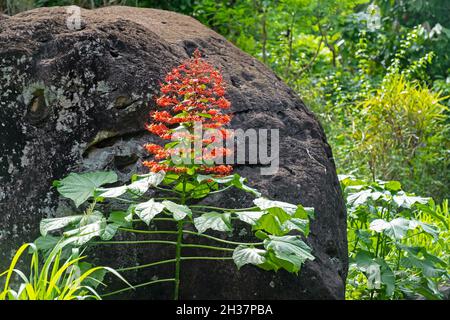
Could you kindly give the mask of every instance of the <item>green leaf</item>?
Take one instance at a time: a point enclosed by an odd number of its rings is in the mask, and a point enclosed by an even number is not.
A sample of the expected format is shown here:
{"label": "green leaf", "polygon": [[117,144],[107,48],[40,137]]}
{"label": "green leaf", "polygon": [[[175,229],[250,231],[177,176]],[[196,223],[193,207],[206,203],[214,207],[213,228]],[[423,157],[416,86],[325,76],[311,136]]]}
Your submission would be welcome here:
{"label": "green leaf", "polygon": [[187,216],[192,216],[192,212],[190,208],[189,207],[185,205],[181,205],[173,202],[171,201],[165,200],[161,203],[165,206],[166,209],[172,213],[175,220],[181,220],[185,218]]}
{"label": "green leaf", "polygon": [[283,223],[291,218],[289,215],[280,209],[276,209],[279,211],[275,212],[269,212],[265,214],[258,220],[257,220],[256,224],[253,228],[256,230],[263,230],[271,234],[281,236],[287,233],[283,227]]}
{"label": "green leaf", "polygon": [[181,142],[179,141],[172,141],[174,142],[170,142],[166,144],[165,145],[164,147],[166,150],[172,148],[176,146]]}
{"label": "green leaf", "polygon": [[200,185],[194,188],[191,192],[190,196],[195,199],[203,198],[207,196],[210,192],[210,189],[207,184],[200,184]]}
{"label": "green leaf", "polygon": [[306,219],[314,219],[315,217],[315,211],[313,207],[303,207],[302,205],[298,205],[297,208],[297,209],[294,215],[295,218]]}
{"label": "green leaf", "polygon": [[107,198],[116,198],[122,195],[127,192],[127,186],[118,186],[120,187],[106,188],[99,188],[95,190],[99,193],[97,195],[98,197]]}
{"label": "green leaf", "polygon": [[407,256],[402,259],[402,265],[408,268],[414,267],[422,271],[423,275],[427,277],[436,278],[446,274],[447,273],[445,269],[446,263],[437,257],[428,253],[425,248],[401,246],[407,253]]}
{"label": "green leaf", "polygon": [[120,226],[120,225],[113,223],[111,223],[106,225],[101,235],[101,239],[106,241],[110,240],[114,237],[117,232],[117,231]]}
{"label": "green leaf", "polygon": [[400,190],[401,190],[401,183],[398,181],[389,181],[384,185],[385,189],[396,192]]}
{"label": "green leaf", "polygon": [[165,175],[163,182],[164,185],[169,185],[173,183],[178,182],[179,178],[179,175],[175,174],[172,174],[170,173]]}
{"label": "green leaf", "polygon": [[128,212],[122,211],[112,211],[109,216],[108,218],[108,222],[111,222],[120,226],[125,227],[129,227],[132,225],[131,222],[126,219],[126,218],[129,214]]}
{"label": "green leaf", "polygon": [[141,203],[139,203],[134,209],[134,211],[139,218],[148,225],[149,225],[152,219],[164,209],[164,205],[162,203],[156,202],[155,203],[154,199],[151,199],[145,202]]}
{"label": "green leaf", "polygon": [[156,186],[160,184],[163,180],[165,175],[164,172],[160,172],[156,173],[151,173],[144,175],[135,175],[133,178],[134,182],[128,185],[121,186],[110,188],[97,188],[98,197],[107,198],[116,198],[122,195],[128,191],[134,194],[141,195],[148,191],[150,186]]}
{"label": "green leaf", "polygon": [[51,250],[56,247],[59,242],[61,241],[61,237],[56,237],[48,235],[44,235],[46,236],[41,236],[37,238],[34,242],[34,243],[38,249],[43,251],[47,251]]}
{"label": "green leaf", "polygon": [[142,175],[138,175],[136,176],[136,180],[133,184],[129,186],[129,190],[135,188],[139,190],[141,190],[140,187],[144,185],[145,191],[140,191],[144,194],[147,190],[149,186],[157,187],[155,186],[157,186],[165,179],[166,175],[164,171],[160,171],[156,173],[152,172],[148,174]]}
{"label": "green leaf", "polygon": [[212,118],[212,116],[210,114],[206,113],[199,113],[196,115],[198,115],[205,118]]}
{"label": "green leaf", "polygon": [[408,208],[409,209],[416,203],[424,204],[428,203],[428,202],[430,198],[427,198],[415,196],[409,196],[405,194],[407,193],[401,192],[400,192],[396,195],[394,195],[393,199],[396,204],[400,207]]}
{"label": "green leaf", "polygon": [[293,204],[288,203],[279,201],[275,201],[260,197],[254,200],[253,199],[254,204],[262,210],[266,210],[272,208],[277,208],[281,209],[285,212],[292,216],[297,212],[298,206]]}
{"label": "green leaf", "polygon": [[236,216],[237,214],[238,219],[251,225],[255,225],[262,215],[263,215],[267,212],[261,211],[242,211],[240,212],[235,212]]}
{"label": "green leaf", "polygon": [[255,233],[255,235],[258,239],[263,240],[270,238],[268,237],[270,236],[266,233],[260,230],[257,230]]}
{"label": "green leaf", "polygon": [[223,231],[227,232],[232,230],[231,225],[231,213],[225,213],[209,212],[202,215],[194,219],[194,224],[197,229],[199,233],[202,233],[208,229],[212,229],[218,231]]}
{"label": "green leaf", "polygon": [[221,177],[214,177],[211,175],[203,175],[199,174],[198,176],[197,174],[197,180],[199,183],[210,180],[216,182],[220,184],[223,184],[231,182],[236,177],[233,175]]}
{"label": "green leaf", "polygon": [[91,172],[79,174],[75,173],[70,174],[62,180],[57,181],[56,185],[58,191],[61,195],[74,201],[77,207],[83,203],[88,199],[94,195],[94,191],[99,187],[105,184],[111,183],[115,183],[118,179],[116,173],[112,171],[105,172],[99,171]]}
{"label": "green leaf", "polygon": [[[101,268],[99,268],[94,272],[89,275],[82,283],[83,285],[95,288],[102,282],[107,272],[107,269]],[[83,261],[78,263],[78,265],[80,269],[80,274],[83,274],[93,268],[93,265],[89,263]]]}
{"label": "green leaf", "polygon": [[397,218],[388,222],[382,219],[376,219],[370,223],[369,229],[374,231],[378,233],[384,233],[390,237],[397,240],[402,239],[410,228],[410,220],[403,218]]}
{"label": "green leaf", "polygon": [[233,252],[233,259],[239,270],[243,265],[247,264],[260,265],[266,261],[265,255],[266,251],[261,249],[239,245]]}
{"label": "green leaf", "polygon": [[435,241],[437,241],[439,237],[439,232],[440,232],[439,228],[433,225],[422,222],[418,220],[411,220],[410,225],[410,229],[415,229],[415,228],[420,226],[424,232],[432,236]]}
{"label": "green leaf", "polygon": [[261,197],[261,193],[257,190],[244,184],[244,182],[247,180],[237,174],[234,174],[234,178],[231,182],[231,184],[237,188],[242,190],[246,192],[252,193],[254,195],[258,197]]}
{"label": "green leaf", "polygon": [[185,183],[179,182],[175,187],[174,189],[177,191],[182,192],[189,192],[193,190],[196,186],[194,184],[190,183],[189,182],[184,184]]}
{"label": "green leaf", "polygon": [[269,239],[264,240],[264,247],[268,250],[272,250],[277,258],[285,261],[293,265],[292,272],[298,272],[303,264],[306,260],[314,260],[314,257],[311,253],[311,248],[305,243],[297,236],[284,236],[280,237],[276,236],[269,236]]}
{"label": "green leaf", "polygon": [[364,205],[369,199],[376,200],[377,200],[384,195],[381,192],[377,191],[373,191],[369,189],[365,190],[363,190],[359,192],[351,194],[347,197],[347,201],[349,205],[351,205],[355,207],[362,205]]}
{"label": "green leaf", "polygon": [[74,244],[80,246],[86,243],[91,239],[97,236],[101,236],[106,228],[106,220],[100,212],[96,211],[91,214],[83,217],[80,222],[79,226],[77,228],[64,232],[64,236],[69,238],[73,238]]}
{"label": "green leaf", "polygon": [[360,250],[353,259],[358,269],[359,270],[363,272],[367,272],[371,265],[375,264],[377,265],[379,264],[375,262],[374,257],[370,252],[364,250]]}
{"label": "green leaf", "polygon": [[295,230],[302,232],[305,236],[309,236],[309,220],[296,218],[293,218],[288,220],[283,223],[282,228],[286,230],[286,234],[290,231]]}
{"label": "green leaf", "polygon": [[74,216],[69,216],[57,218],[50,218],[41,220],[40,225],[40,231],[41,235],[46,236],[49,231],[60,229],[68,225],[73,224],[80,222],[83,217],[83,215],[72,215]]}

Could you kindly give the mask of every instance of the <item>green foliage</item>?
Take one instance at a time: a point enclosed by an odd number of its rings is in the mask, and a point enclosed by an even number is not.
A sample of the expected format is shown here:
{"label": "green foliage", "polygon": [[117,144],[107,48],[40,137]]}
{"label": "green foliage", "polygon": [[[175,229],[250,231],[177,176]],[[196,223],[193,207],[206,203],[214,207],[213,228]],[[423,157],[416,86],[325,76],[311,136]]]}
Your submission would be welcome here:
{"label": "green foliage", "polygon": [[409,189],[422,191],[440,198],[448,194],[449,177],[446,172],[450,162],[448,150],[450,146],[449,142],[450,126],[445,122],[447,108],[439,102],[444,99],[416,82],[407,81],[405,75],[393,74],[385,78],[380,88],[358,105],[359,111],[353,121],[353,127],[347,131],[346,136],[352,147],[346,156],[348,161],[353,164],[353,168],[359,172],[366,173],[373,178],[398,179],[404,182],[405,186]]}
{"label": "green foliage", "polygon": [[[0,278],[5,277],[5,284],[3,289],[0,293],[0,300],[72,300],[101,299],[96,289],[99,284],[103,284],[102,282],[106,272],[110,272],[126,283],[129,283],[113,269],[108,267],[94,267],[90,264],[82,261],[85,257],[78,254],[78,250],[74,250],[67,259],[63,259],[63,245],[57,242],[44,261],[40,261],[40,256],[36,244],[28,243],[21,246],[17,251],[12,260],[9,269],[0,274]],[[22,270],[16,268],[20,259],[28,248],[31,252],[30,272],[28,278]],[[15,282],[14,276],[20,280]],[[41,245],[44,243],[39,241]]]}
{"label": "green foliage", "polygon": [[447,199],[443,202],[442,206],[436,206],[432,199],[420,197],[404,192],[399,181],[380,181],[369,183],[356,179],[350,176],[341,176],[341,182],[344,189],[347,201],[348,217],[348,231],[350,262],[350,268],[348,277],[347,294],[347,299],[398,299],[423,297],[427,299],[443,299],[444,295],[440,290],[450,279],[450,231],[449,227],[450,219]]}
{"label": "green foliage", "polygon": [[[165,263],[175,263],[175,277],[133,286],[137,287],[164,282],[175,282],[174,298],[178,299],[179,277],[180,270],[179,260],[233,260],[238,268],[250,264],[266,270],[275,270],[284,269],[290,272],[298,273],[306,260],[314,260],[311,249],[303,240],[300,235],[309,235],[309,218],[313,217],[314,209],[279,201],[273,201],[265,198],[256,190],[245,184],[245,179],[236,174],[223,177],[216,177],[209,175],[201,175],[152,173],[134,176],[130,184],[121,186],[107,187],[103,186],[116,181],[117,177],[110,172],[90,172],[81,174],[71,173],[65,178],[55,183],[61,195],[70,199],[78,206],[84,203],[86,208],[83,213],[63,217],[42,219],[40,227],[42,236],[37,243],[45,250],[59,242],[79,248],[88,244],[164,244],[176,246],[176,258],[167,260],[158,261],[142,266],[125,267],[122,271],[128,271]],[[232,187],[237,188],[256,196],[254,207],[238,209],[215,207],[197,204],[190,204],[189,200],[205,198],[211,193],[223,192]],[[225,240],[205,233],[210,230],[229,233],[233,231],[233,225],[238,220],[248,224],[262,242],[247,243]],[[232,256],[182,256],[183,247],[199,248],[232,253]],[[149,235],[149,240],[133,241],[113,241],[117,232],[129,232]],[[202,245],[193,243],[183,244],[183,234],[209,239],[227,246]],[[175,225],[173,230],[159,230],[154,223],[160,220],[172,221]],[[107,201],[109,205],[128,206],[126,211],[114,210],[104,213],[101,205]],[[170,196],[160,198],[148,197],[149,187]],[[171,234],[177,237],[176,241],[159,240],[158,235]],[[60,242],[49,234],[62,230]],[[126,288],[115,292],[107,293],[106,296],[125,291],[132,288]],[[184,227],[187,223],[193,225],[196,231]],[[144,222],[144,229],[139,222]]]}

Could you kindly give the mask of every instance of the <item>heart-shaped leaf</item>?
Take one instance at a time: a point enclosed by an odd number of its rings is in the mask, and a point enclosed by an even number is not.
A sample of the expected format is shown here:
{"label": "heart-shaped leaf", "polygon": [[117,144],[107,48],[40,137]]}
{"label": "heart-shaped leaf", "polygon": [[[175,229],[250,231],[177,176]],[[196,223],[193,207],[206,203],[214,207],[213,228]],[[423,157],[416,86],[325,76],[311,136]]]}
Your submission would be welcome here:
{"label": "heart-shaped leaf", "polygon": [[233,252],[233,259],[239,270],[243,265],[248,264],[259,265],[265,262],[267,260],[264,256],[266,252],[265,250],[239,245]]}
{"label": "heart-shaped leaf", "polygon": [[231,213],[224,213],[210,212],[201,215],[201,216],[194,219],[194,224],[197,229],[199,233],[202,233],[208,229],[212,229],[218,231],[232,231],[231,224]]}
{"label": "heart-shaped leaf", "polygon": [[95,172],[91,172],[79,174],[73,172],[63,179],[58,181],[55,181],[54,184],[61,195],[74,201],[77,207],[83,203],[93,195],[95,190],[104,184],[113,183],[117,181],[117,174],[112,171],[105,172],[101,171],[97,171]]}
{"label": "heart-shaped leaf", "polygon": [[187,215],[192,217],[192,212],[190,208],[189,207],[185,205],[181,205],[173,202],[171,201],[165,200],[161,203],[164,205],[166,209],[172,213],[175,220],[180,220],[184,219]]}
{"label": "heart-shaped leaf", "polygon": [[164,205],[162,203],[156,202],[155,203],[154,199],[151,199],[145,202],[141,203],[139,203],[134,209],[137,216],[148,225],[149,225],[152,219],[164,209]]}

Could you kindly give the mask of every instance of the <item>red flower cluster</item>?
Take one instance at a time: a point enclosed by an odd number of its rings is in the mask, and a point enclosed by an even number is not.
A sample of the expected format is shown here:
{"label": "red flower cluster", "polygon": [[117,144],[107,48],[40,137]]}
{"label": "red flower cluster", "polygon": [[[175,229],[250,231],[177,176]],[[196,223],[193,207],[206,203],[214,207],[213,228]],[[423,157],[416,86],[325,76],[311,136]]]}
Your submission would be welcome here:
{"label": "red flower cluster", "polygon": [[[231,104],[225,97],[225,89],[222,74],[202,58],[200,52],[196,49],[194,56],[169,72],[165,78],[165,82],[161,84],[161,96],[156,99],[156,105],[164,110],[151,112],[151,116],[154,122],[146,126],[147,130],[163,139],[168,140],[175,138],[180,139],[179,127],[189,132],[180,136],[184,139],[183,145],[191,145],[196,137],[193,128],[195,123],[201,123],[203,130],[215,130],[220,134],[220,139],[227,139],[231,136],[231,132],[224,128],[231,120],[231,115],[222,113],[222,111],[230,108]],[[207,161],[217,157],[223,157],[231,154],[231,150],[221,147],[211,148],[211,144],[217,141],[214,136],[209,136],[205,139],[200,138],[202,146],[202,155],[197,154],[190,149],[182,148],[176,144],[167,144],[165,148],[154,144],[148,144],[144,146],[147,151],[154,156],[154,161],[146,161],[142,163],[153,172],[157,172],[163,170],[167,172],[184,173],[193,169],[197,172],[220,175],[227,175],[232,171],[232,167],[228,165],[212,165]],[[193,160],[191,164],[176,165],[169,157],[179,151]],[[201,164],[193,163],[200,158],[206,161]]]}

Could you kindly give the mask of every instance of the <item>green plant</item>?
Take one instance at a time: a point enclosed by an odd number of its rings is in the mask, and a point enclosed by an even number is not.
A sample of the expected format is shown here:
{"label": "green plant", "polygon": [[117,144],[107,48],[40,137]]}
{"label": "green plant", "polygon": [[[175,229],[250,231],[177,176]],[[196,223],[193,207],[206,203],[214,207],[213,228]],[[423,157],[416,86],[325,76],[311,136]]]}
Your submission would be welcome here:
{"label": "green plant", "polygon": [[[179,298],[181,261],[194,260],[233,260],[238,268],[250,263],[266,270],[277,270],[281,268],[297,274],[305,262],[313,259],[312,250],[302,239],[301,234],[307,236],[309,232],[309,218],[313,216],[313,209],[280,201],[273,201],[261,196],[259,192],[245,184],[245,179],[236,174],[231,175],[232,166],[215,163],[232,151],[223,147],[224,140],[231,135],[231,131],[222,127],[230,121],[230,115],[222,113],[230,107],[230,102],[224,98],[225,91],[221,73],[200,57],[200,53],[196,51],[193,57],[169,73],[161,87],[162,95],[156,99],[156,104],[163,110],[152,113],[153,123],[147,126],[147,130],[163,139],[172,141],[162,146],[153,143],[144,146],[154,156],[154,160],[143,162],[152,172],[134,176],[130,184],[107,188],[103,186],[117,182],[117,175],[113,172],[93,172],[80,174],[72,173],[54,184],[61,195],[74,201],[77,207],[89,201],[83,214],[42,220],[40,228],[43,237],[47,237],[48,233],[64,228],[63,237],[73,245],[80,246],[88,244],[159,244],[175,246],[175,256],[171,259],[156,261],[143,265],[127,267],[119,270],[127,271],[165,264],[174,264],[174,277],[134,285],[137,287],[165,282],[174,282],[174,300]],[[226,191],[233,187],[255,195],[254,206],[247,208],[226,208],[200,204],[201,200],[209,195]],[[260,241],[251,243],[228,240],[206,234],[207,230],[230,233],[236,220],[249,224]],[[149,235],[149,240],[131,241],[111,241],[117,231]],[[221,253],[223,255],[183,256],[183,248],[197,248]],[[211,240],[222,245],[207,245],[193,242],[183,243],[183,235]],[[175,229],[159,229],[153,222],[167,221],[175,223]],[[148,196],[149,189],[162,193],[162,197]],[[105,213],[101,206],[106,200],[111,210]],[[197,124],[205,129],[205,135],[199,134],[196,129]],[[159,239],[161,235],[171,235],[176,239],[170,240]],[[139,222],[143,222],[148,228],[139,228]],[[120,210],[121,203],[129,207],[125,210]],[[126,288],[106,295],[130,290]],[[192,224],[196,231],[185,227]],[[99,236],[104,241],[92,241]]]}
{"label": "green plant", "polygon": [[[22,245],[17,251],[12,260],[9,269],[0,274],[0,278],[5,277],[5,284],[3,289],[0,293],[0,300],[70,300],[101,299],[96,290],[96,288],[103,278],[106,272],[110,272],[126,283],[126,280],[113,269],[108,267],[93,267],[88,263],[82,261],[85,257],[79,255],[76,249],[66,260],[62,256],[62,248],[61,243],[53,248],[43,262],[41,262],[39,252],[35,244],[28,243]],[[27,277],[24,272],[16,268],[16,266],[24,253],[29,248],[31,252],[30,275]],[[17,276],[19,281],[14,281],[13,275]]]}
{"label": "green plant", "polygon": [[450,247],[450,234],[449,229],[450,217],[447,200],[443,202],[442,206],[435,206],[433,199],[420,197],[404,192],[399,181],[380,181],[369,183],[356,179],[350,176],[341,176],[341,182],[346,195],[348,212],[348,231],[350,262],[347,290],[347,299],[394,299],[415,298],[419,295],[428,299],[443,299],[444,295],[440,291],[440,286],[448,284],[450,277],[449,269]]}
{"label": "green plant", "polygon": [[[397,178],[403,181],[408,188],[415,190],[428,190],[429,193],[442,196],[446,195],[449,181],[445,173],[450,161],[447,151],[450,147],[448,142],[449,128],[445,121],[446,117],[445,113],[447,109],[441,102],[444,98],[415,82],[410,82],[402,75],[395,73],[385,78],[381,87],[374,95],[369,96],[360,104],[359,121],[355,119],[356,128],[353,132],[352,139],[355,143],[353,156],[357,158],[363,158],[368,165],[370,176],[374,179],[378,178],[389,179]],[[382,125],[384,130],[379,130]]]}

